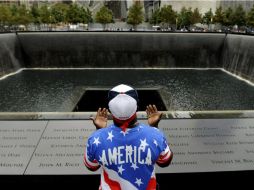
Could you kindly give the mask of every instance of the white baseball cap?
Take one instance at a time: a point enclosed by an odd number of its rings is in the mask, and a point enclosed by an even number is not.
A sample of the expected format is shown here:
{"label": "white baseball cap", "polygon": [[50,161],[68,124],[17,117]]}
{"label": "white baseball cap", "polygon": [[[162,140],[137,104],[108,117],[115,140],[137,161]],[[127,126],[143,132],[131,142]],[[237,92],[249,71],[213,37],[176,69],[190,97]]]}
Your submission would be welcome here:
{"label": "white baseball cap", "polygon": [[115,118],[121,120],[126,120],[130,118],[136,113],[137,109],[138,94],[137,94],[136,90],[131,87],[127,85],[121,84],[111,89],[108,94],[109,102],[108,104],[109,108],[110,111]]}

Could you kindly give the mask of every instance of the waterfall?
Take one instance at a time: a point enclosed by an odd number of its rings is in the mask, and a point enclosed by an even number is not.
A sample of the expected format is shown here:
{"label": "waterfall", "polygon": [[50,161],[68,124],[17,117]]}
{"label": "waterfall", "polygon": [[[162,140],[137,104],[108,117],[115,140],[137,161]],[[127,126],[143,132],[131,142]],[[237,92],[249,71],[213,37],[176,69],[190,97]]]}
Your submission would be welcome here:
{"label": "waterfall", "polygon": [[39,68],[51,67],[49,68],[91,68],[95,67],[108,68],[126,68],[130,67],[143,68],[149,67],[164,68],[216,68],[221,67],[228,71],[254,82],[254,37],[250,36],[229,34],[227,35],[223,34],[167,33],[155,33],[115,32],[111,33],[103,32],[84,32],[80,33],[68,32],[58,32],[54,33],[40,32],[32,33],[4,34],[0,34],[0,77],[24,67]]}
{"label": "waterfall", "polygon": [[172,33],[148,32],[141,33],[137,32],[84,32],[80,33],[70,32],[58,32],[52,33],[40,32],[32,33],[18,33],[18,37],[25,53],[25,65],[28,67],[48,67],[85,68],[89,67],[120,68],[136,67],[137,68],[155,67],[166,68],[172,67],[203,68],[215,68],[222,67],[219,60],[225,34],[220,34]]}
{"label": "waterfall", "polygon": [[226,40],[224,46],[223,57],[222,61],[223,67],[226,70],[244,78],[253,82],[254,80],[254,36],[236,35],[229,34],[226,36]]}
{"label": "waterfall", "polygon": [[15,72],[21,68],[22,67],[21,62],[22,62],[20,49],[19,46],[17,39],[17,36],[14,34],[1,34],[0,37],[0,77],[6,75],[7,75],[10,73]]}

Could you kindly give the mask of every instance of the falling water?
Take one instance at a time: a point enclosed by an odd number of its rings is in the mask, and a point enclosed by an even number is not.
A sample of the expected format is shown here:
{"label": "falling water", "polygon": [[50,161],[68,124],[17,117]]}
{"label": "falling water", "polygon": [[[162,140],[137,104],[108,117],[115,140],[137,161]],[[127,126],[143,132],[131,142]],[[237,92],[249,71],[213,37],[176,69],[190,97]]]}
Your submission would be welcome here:
{"label": "falling water", "polygon": [[254,42],[254,37],[252,36],[236,35],[229,35],[231,34],[227,35],[224,47],[223,56],[222,54],[223,59],[222,60],[224,69],[250,81],[254,81]]}
{"label": "falling water", "polygon": [[1,65],[0,72],[0,77],[6,75],[11,74],[9,73],[15,72],[21,68],[22,68],[22,64],[21,63],[22,61],[21,56],[21,52],[16,34],[1,34],[0,37],[0,67]]}

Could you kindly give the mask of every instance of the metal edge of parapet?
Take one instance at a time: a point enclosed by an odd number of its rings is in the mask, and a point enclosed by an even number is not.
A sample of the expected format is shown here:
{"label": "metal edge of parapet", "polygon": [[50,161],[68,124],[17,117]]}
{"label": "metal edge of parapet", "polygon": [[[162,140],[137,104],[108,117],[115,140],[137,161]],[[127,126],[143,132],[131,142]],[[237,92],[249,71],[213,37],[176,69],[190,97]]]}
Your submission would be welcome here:
{"label": "metal edge of parapet", "polygon": [[[96,113],[97,112],[0,112],[0,120],[89,120],[90,117],[95,117]],[[162,120],[173,119],[214,119],[237,118],[254,118],[254,110],[225,110],[221,111],[165,111],[161,113],[163,113]],[[137,115],[138,119],[147,119],[147,115],[146,112],[137,112]],[[112,119],[111,115],[109,115],[109,119]]]}

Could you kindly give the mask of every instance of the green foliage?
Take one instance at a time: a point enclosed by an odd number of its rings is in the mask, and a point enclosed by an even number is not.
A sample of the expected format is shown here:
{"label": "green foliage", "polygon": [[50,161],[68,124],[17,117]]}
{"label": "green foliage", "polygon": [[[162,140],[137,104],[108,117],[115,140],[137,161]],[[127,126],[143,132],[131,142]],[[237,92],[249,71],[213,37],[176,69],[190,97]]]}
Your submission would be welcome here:
{"label": "green foliage", "polygon": [[82,20],[80,16],[80,9],[77,4],[71,4],[67,12],[67,21],[70,23],[76,24],[78,23],[82,23]]}
{"label": "green foliage", "polygon": [[12,16],[13,16],[17,13],[18,9],[16,5],[15,4],[10,7],[9,8],[11,12]]}
{"label": "green foliage", "polygon": [[50,23],[51,16],[49,7],[47,5],[43,5],[40,9],[39,13],[40,11],[40,16],[41,22],[44,24],[46,24]]}
{"label": "green foliage", "polygon": [[246,18],[246,22],[248,26],[254,27],[254,4],[252,8],[248,13]]}
{"label": "green foliage", "polygon": [[246,13],[243,8],[242,5],[239,5],[235,10],[233,13],[232,20],[233,24],[235,24],[239,26],[241,26],[245,25],[246,21]]}
{"label": "green foliage", "polygon": [[101,23],[104,27],[105,29],[105,25],[109,23],[112,23],[113,21],[113,15],[112,11],[105,6],[104,6],[97,12],[95,20],[97,21],[95,22]]}
{"label": "green foliage", "polygon": [[79,23],[88,23],[92,22],[92,15],[91,11],[87,8],[82,7],[72,3],[69,4],[65,3],[55,3],[52,5],[48,4],[44,4],[39,8],[36,4],[32,5],[30,9],[28,9],[23,5],[18,6],[14,5],[11,6],[7,5],[0,5],[0,24],[9,25],[28,25],[29,23],[33,23],[37,25],[42,24],[49,24],[66,23],[68,22],[76,24]]}
{"label": "green foliage", "polygon": [[26,8],[23,4],[22,6],[17,7],[17,11],[16,13],[14,22],[18,24],[27,25],[32,22],[32,18],[29,10],[27,9]]}
{"label": "green foliage", "polygon": [[40,24],[41,23],[40,12],[39,8],[37,6],[33,5],[31,8],[31,12],[32,22],[35,24]]}
{"label": "green foliage", "polygon": [[161,23],[160,10],[158,9],[154,11],[151,18],[149,22],[150,22],[150,24],[156,25],[160,23]]}
{"label": "green foliage", "polygon": [[193,14],[191,8],[186,9],[184,6],[181,10],[180,14],[178,16],[178,22],[180,26],[190,26],[192,23]]}
{"label": "green foliage", "polygon": [[15,25],[17,21],[16,16],[17,18],[17,15],[18,9],[16,5],[12,5],[11,7],[7,7],[10,9],[11,13],[11,24]]}
{"label": "green foliage", "polygon": [[212,9],[209,9],[209,11],[205,13],[203,17],[203,21],[202,22],[206,24],[212,24],[213,22],[213,14]]}
{"label": "green foliage", "polygon": [[191,24],[201,23],[202,21],[202,15],[200,13],[198,8],[195,8],[190,19]]}
{"label": "green foliage", "polygon": [[93,22],[92,15],[91,11],[87,8],[86,10],[84,7],[80,7],[80,15],[82,23],[87,23],[85,24]]}
{"label": "green foliage", "polygon": [[7,25],[11,23],[12,21],[12,13],[10,9],[8,9],[10,8],[4,5],[0,5],[0,24],[4,25],[8,24]]}
{"label": "green foliage", "polygon": [[225,26],[229,26],[233,25],[232,22],[233,24],[232,20],[233,16],[233,12],[232,8],[229,7],[229,8],[225,10],[224,15],[224,21],[223,22]]}
{"label": "green foliage", "polygon": [[[74,3],[71,1],[66,2],[49,4],[45,3],[43,6],[39,7],[35,4],[29,9],[22,5],[19,6],[15,5],[10,5],[0,4],[0,25],[26,25],[33,23],[39,27],[42,24],[72,23],[74,24],[81,23],[88,23],[93,22],[91,11],[89,9]],[[201,22],[206,24],[217,23],[227,26],[237,25],[240,27],[246,25],[254,27],[254,5],[250,11],[246,13],[242,6],[240,5],[233,10],[230,7],[223,11],[222,6],[217,8],[214,16],[211,9],[202,16],[197,8],[192,11],[192,9],[183,7],[178,15],[173,9],[171,5],[170,4],[154,11],[149,22],[155,25],[162,23],[164,25],[176,24],[182,26],[189,26]],[[139,2],[136,2],[130,7],[127,19],[127,23],[133,25],[134,28],[144,20],[143,13],[143,9]],[[113,18],[113,14],[111,10],[104,6],[97,12],[95,19],[97,23],[101,23],[105,27],[106,24],[114,22]]]}
{"label": "green foliage", "polygon": [[225,19],[225,13],[223,11],[221,6],[217,8],[215,12],[215,14],[213,18],[213,22],[215,23],[219,23],[223,24]]}
{"label": "green foliage", "polygon": [[177,23],[176,22],[177,13],[173,10],[171,5],[166,5],[168,6],[163,6],[160,11],[160,16],[161,22],[168,25],[173,24]]}
{"label": "green foliage", "polygon": [[67,22],[67,13],[69,8],[67,4],[59,3],[54,4],[51,8],[51,13],[50,13],[52,16],[52,22],[55,23],[63,23]]}
{"label": "green foliage", "polygon": [[127,19],[127,23],[133,25],[134,27],[135,29],[137,25],[141,23],[142,23],[142,22],[144,19],[142,8],[142,5],[141,7],[140,3],[137,2],[135,3],[131,6],[129,10]]}

